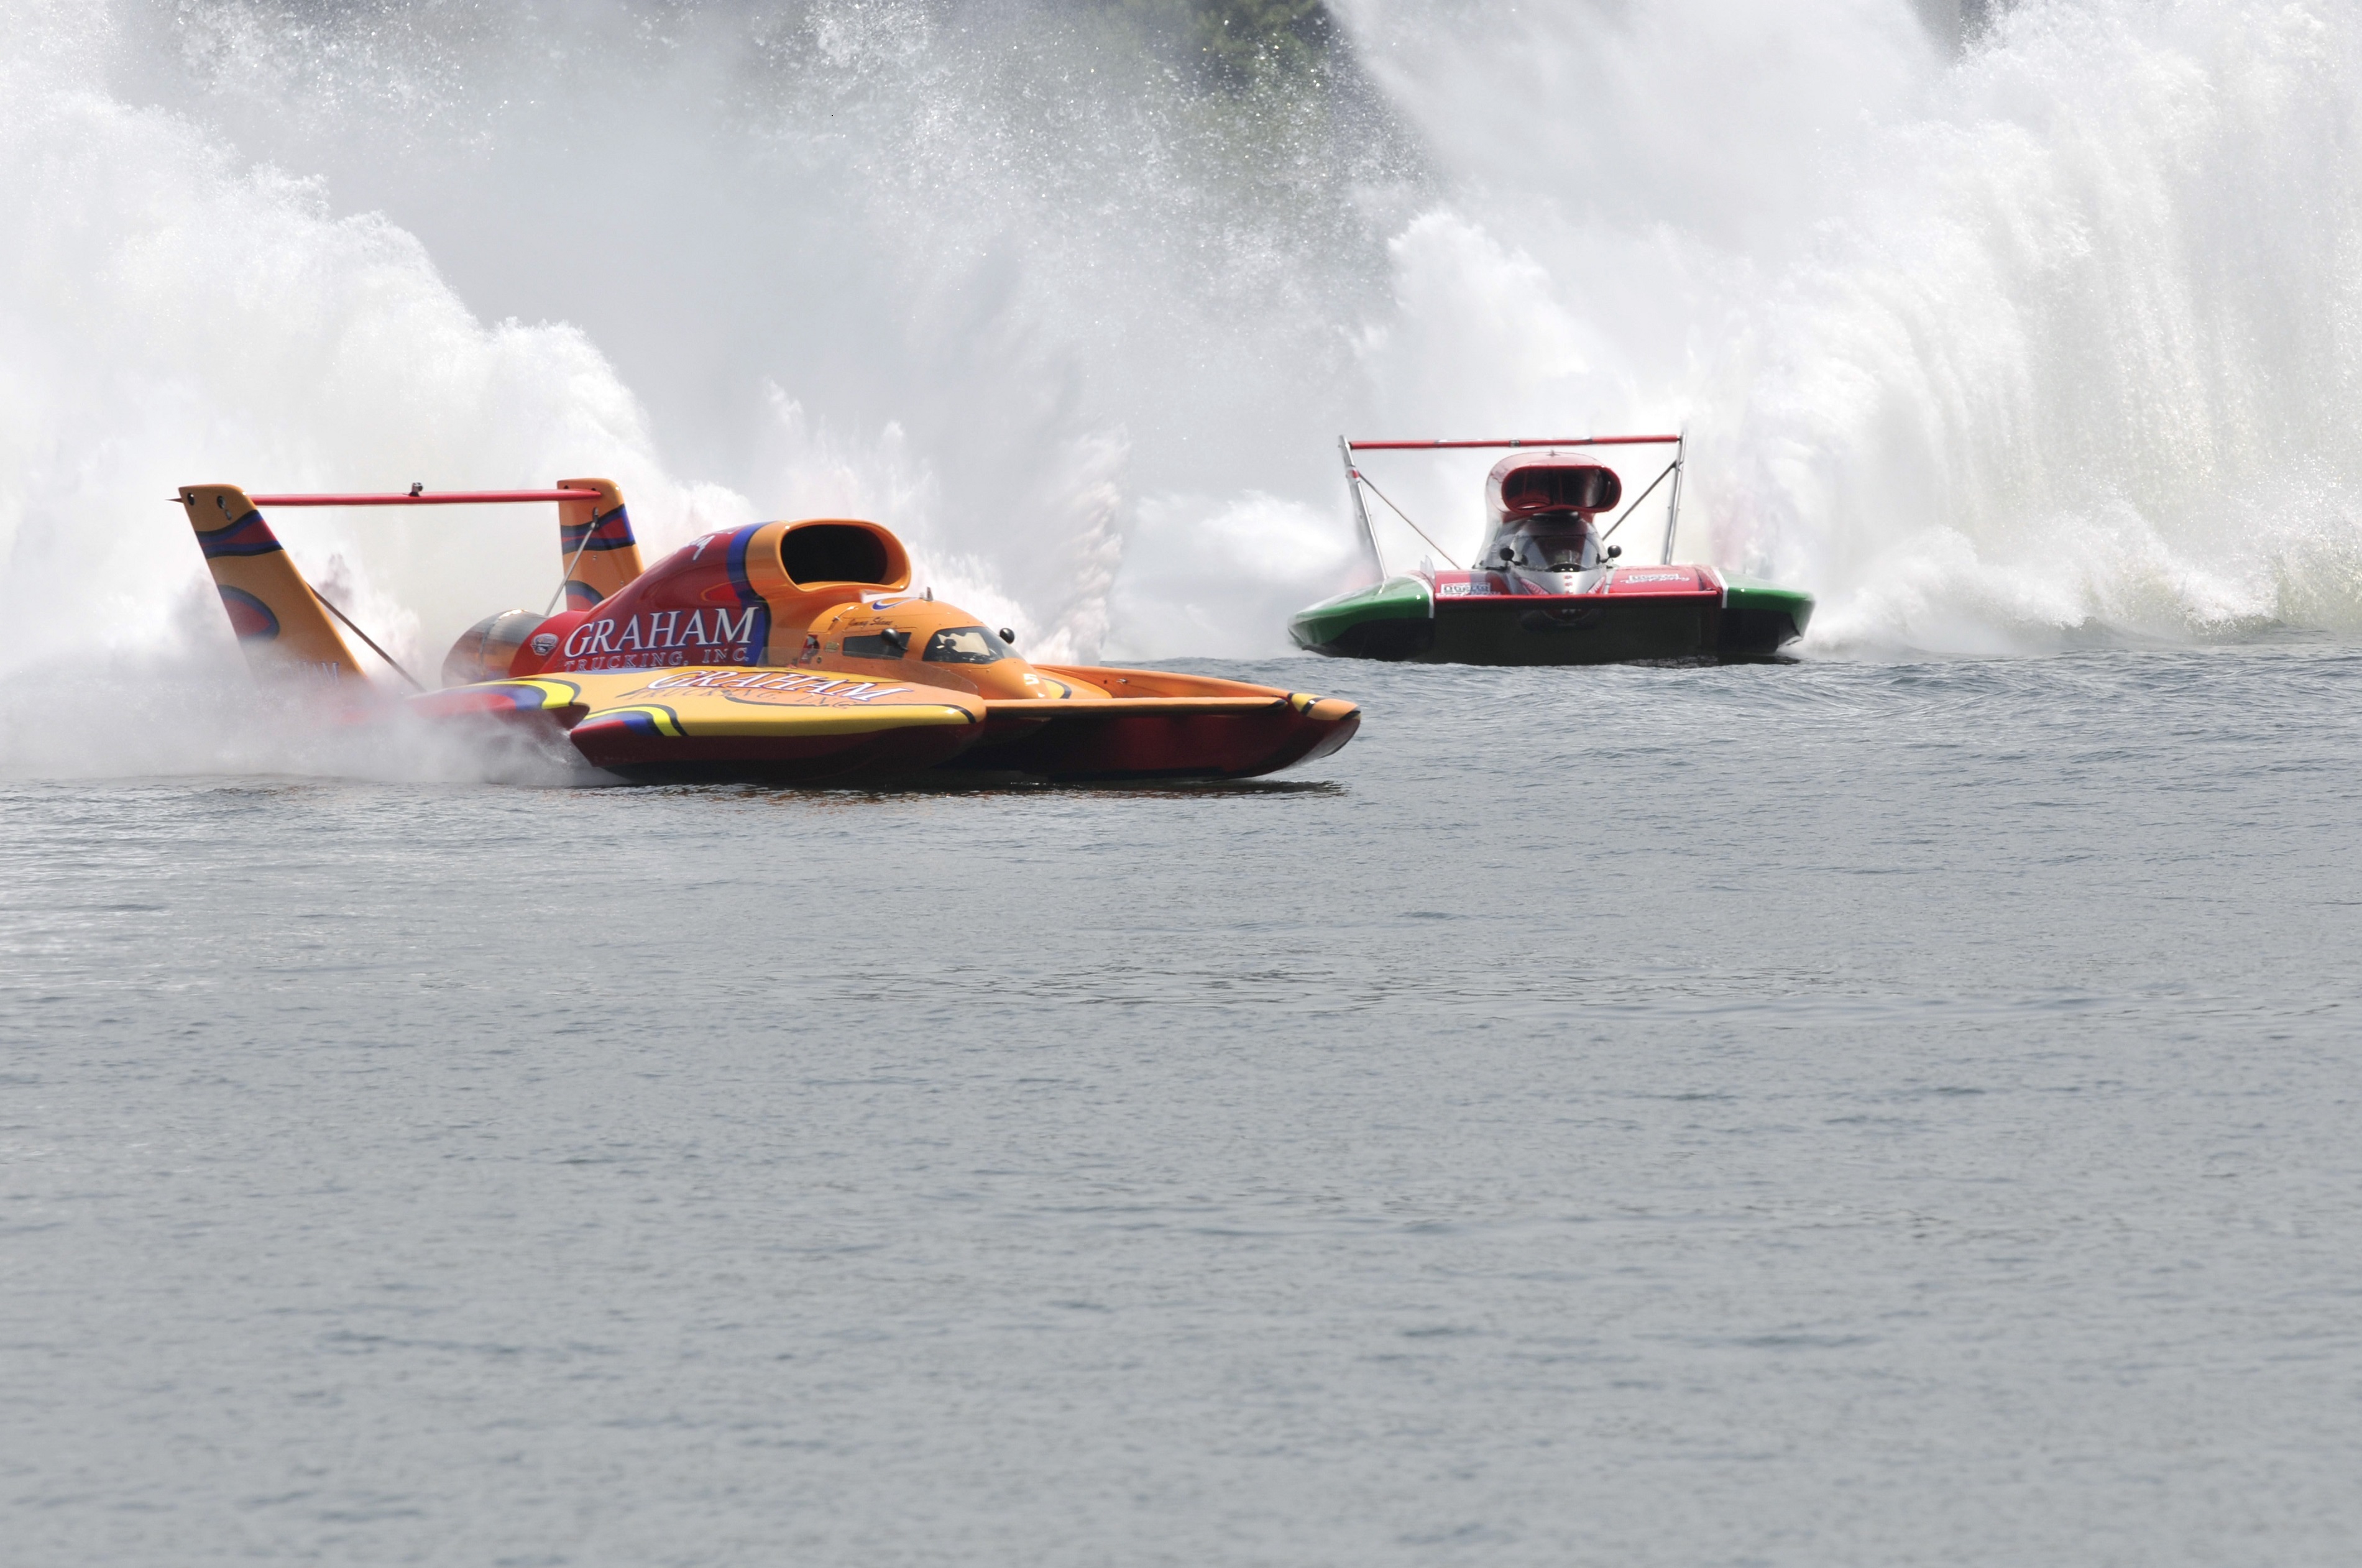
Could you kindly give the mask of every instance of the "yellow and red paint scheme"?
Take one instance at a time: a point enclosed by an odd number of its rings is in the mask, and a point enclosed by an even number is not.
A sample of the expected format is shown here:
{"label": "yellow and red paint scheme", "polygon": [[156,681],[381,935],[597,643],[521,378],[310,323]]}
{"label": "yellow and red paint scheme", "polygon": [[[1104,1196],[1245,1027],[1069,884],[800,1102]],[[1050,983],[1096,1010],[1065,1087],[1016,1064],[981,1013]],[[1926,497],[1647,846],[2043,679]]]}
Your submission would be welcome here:
{"label": "yellow and red paint scheme", "polygon": [[620,490],[612,481],[602,479],[560,480],[557,488],[590,493],[559,502],[560,549],[566,559],[567,574],[562,590],[568,608],[589,608],[620,590],[642,574],[641,559]]}
{"label": "yellow and red paint scheme", "polygon": [[259,511],[241,491],[231,485],[184,486],[180,495],[234,632],[257,671],[281,675],[303,673],[337,683],[363,680],[359,663]]}
{"label": "yellow and red paint scheme", "polygon": [[[769,523],[706,534],[643,571],[621,495],[608,480],[577,479],[548,491],[491,492],[501,500],[558,501],[568,608],[546,618],[512,611],[472,627],[446,660],[447,689],[411,699],[412,709],[440,719],[531,724],[562,732],[590,763],[635,777],[740,777],[809,781],[952,768],[994,770],[1065,779],[1252,777],[1331,754],[1352,737],[1361,715],[1352,703],[1252,684],[1158,671],[1031,664],[966,611],[910,591],[910,557],[889,529],[854,518]],[[259,504],[439,504],[487,499],[486,492],[249,499],[234,486],[188,486],[182,494],[234,624],[259,670],[297,663],[359,682],[361,667],[270,535]]]}

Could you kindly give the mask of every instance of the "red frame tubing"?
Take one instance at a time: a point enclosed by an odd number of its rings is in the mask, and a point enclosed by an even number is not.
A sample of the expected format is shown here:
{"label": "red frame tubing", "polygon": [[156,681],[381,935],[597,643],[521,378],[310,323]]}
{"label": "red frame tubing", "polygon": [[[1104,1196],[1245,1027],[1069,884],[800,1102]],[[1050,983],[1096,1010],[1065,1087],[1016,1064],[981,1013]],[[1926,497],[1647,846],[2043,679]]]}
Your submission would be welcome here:
{"label": "red frame tubing", "polygon": [[1660,436],[1617,436],[1599,437],[1551,439],[1533,438],[1489,440],[1400,440],[1360,441],[1347,440],[1346,444],[1352,450],[1412,450],[1614,446],[1618,445],[1678,444],[1683,438],[1676,435]]}
{"label": "red frame tubing", "polygon": [[521,491],[252,495],[248,498],[258,507],[431,505],[436,504],[495,504],[598,500],[600,491],[574,489]]}

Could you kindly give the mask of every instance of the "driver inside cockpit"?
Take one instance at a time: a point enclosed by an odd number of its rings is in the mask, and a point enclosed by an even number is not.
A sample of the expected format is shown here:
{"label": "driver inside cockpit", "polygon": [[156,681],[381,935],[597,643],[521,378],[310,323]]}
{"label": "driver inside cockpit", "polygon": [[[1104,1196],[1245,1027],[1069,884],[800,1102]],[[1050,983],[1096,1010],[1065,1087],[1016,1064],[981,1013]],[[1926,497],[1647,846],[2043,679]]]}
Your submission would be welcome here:
{"label": "driver inside cockpit", "polygon": [[1520,521],[1517,532],[1503,547],[1506,561],[1528,570],[1570,572],[1592,569],[1600,564],[1599,547],[1590,520],[1579,512],[1537,513]]}

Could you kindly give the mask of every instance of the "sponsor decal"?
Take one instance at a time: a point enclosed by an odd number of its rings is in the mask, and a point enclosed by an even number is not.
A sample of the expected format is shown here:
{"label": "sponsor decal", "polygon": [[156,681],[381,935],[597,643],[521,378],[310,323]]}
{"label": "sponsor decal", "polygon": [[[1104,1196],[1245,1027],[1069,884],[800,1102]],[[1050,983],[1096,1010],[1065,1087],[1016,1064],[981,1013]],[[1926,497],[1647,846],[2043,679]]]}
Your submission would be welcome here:
{"label": "sponsor decal", "polygon": [[1518,591],[1517,585],[1496,574],[1486,572],[1471,572],[1462,574],[1439,575],[1433,591],[1439,597],[1481,596],[1497,596]]}
{"label": "sponsor decal", "polygon": [[807,700],[819,699],[830,706],[837,702],[866,703],[912,693],[914,687],[842,678],[826,674],[768,670],[701,670],[684,674],[659,676],[632,693],[690,690],[713,690],[762,701],[786,701],[800,706]]}
{"label": "sponsor decal", "polygon": [[724,608],[643,612],[620,620],[611,617],[584,621],[566,635],[561,650],[568,670],[650,668],[691,664],[750,664],[761,652],[757,642],[762,618],[758,606],[734,611]]}
{"label": "sponsor decal", "polygon": [[555,634],[542,633],[532,637],[530,644],[531,650],[536,656],[546,657],[557,648],[558,640]]}
{"label": "sponsor decal", "polygon": [[1680,582],[1685,583],[1693,580],[1693,575],[1685,570],[1681,571],[1624,572],[1617,574],[1617,580],[1624,583]]}

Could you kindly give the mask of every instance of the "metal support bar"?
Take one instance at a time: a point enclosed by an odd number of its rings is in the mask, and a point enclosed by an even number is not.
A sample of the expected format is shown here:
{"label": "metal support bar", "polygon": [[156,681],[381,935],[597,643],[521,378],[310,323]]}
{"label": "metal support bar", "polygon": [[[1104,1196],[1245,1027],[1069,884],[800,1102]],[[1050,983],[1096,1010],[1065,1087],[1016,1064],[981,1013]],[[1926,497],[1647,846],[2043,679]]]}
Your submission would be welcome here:
{"label": "metal support bar", "polygon": [[1456,569],[1462,569],[1456,560],[1381,490],[1363,476],[1356,477],[1425,542]]}
{"label": "metal support bar", "polygon": [[566,587],[593,536],[597,531],[595,525],[586,525],[574,551],[563,566],[560,578],[543,613],[545,618],[554,613],[564,594]]}
{"label": "metal support bar", "polygon": [[1339,444],[1351,494],[1364,546],[1379,580],[1384,581],[1386,573],[1362,492],[1361,479],[1354,463],[1352,444],[1341,436]]}
{"label": "metal support bar", "polygon": [[1603,545],[1663,480],[1676,470],[1678,464],[1678,460],[1666,467],[1598,537]]}
{"label": "metal support bar", "polygon": [[1673,481],[1669,496],[1668,520],[1662,554],[1662,564],[1672,564],[1678,525],[1680,495],[1684,467],[1686,433],[1685,427],[1677,440],[1676,458],[1673,466]]}
{"label": "metal support bar", "polygon": [[426,690],[421,682],[396,660],[337,606],[307,582],[304,585],[308,588],[315,599],[399,674],[416,690],[423,692]]}

